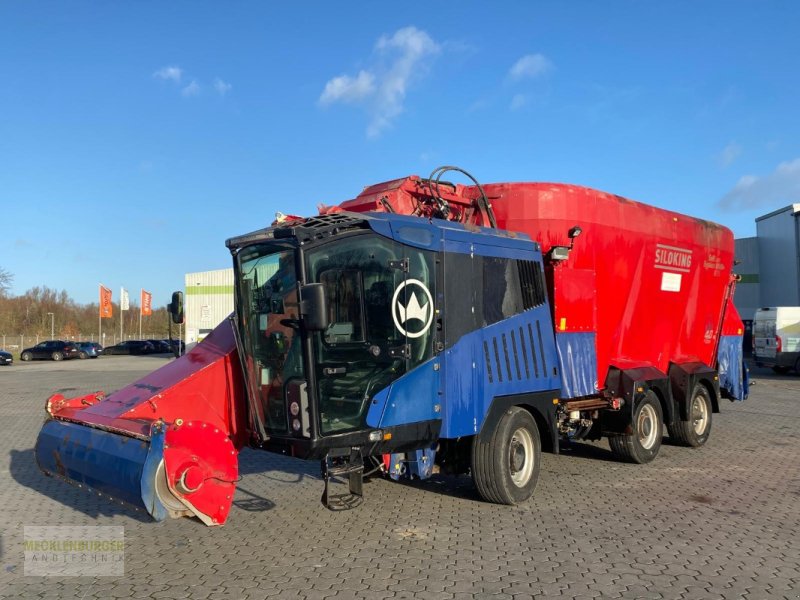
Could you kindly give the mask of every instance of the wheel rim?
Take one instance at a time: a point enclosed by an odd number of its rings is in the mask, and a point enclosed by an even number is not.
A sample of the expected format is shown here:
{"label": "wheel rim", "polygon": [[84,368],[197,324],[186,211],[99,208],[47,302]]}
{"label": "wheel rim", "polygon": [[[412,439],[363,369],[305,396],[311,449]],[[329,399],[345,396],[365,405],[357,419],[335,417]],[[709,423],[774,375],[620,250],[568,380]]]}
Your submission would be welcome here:
{"label": "wheel rim", "polygon": [[658,434],[657,426],[658,420],[655,410],[651,404],[645,404],[640,411],[637,420],[637,430],[639,442],[644,449],[650,449],[655,445]]}
{"label": "wheel rim", "polygon": [[530,481],[534,468],[534,445],[533,438],[530,433],[526,428],[518,428],[512,435],[509,447],[509,466],[512,482],[518,487],[523,487]]}
{"label": "wheel rim", "polygon": [[693,400],[691,410],[691,418],[694,431],[696,435],[702,435],[705,431],[707,427],[709,416],[708,406],[703,396],[698,394]]}

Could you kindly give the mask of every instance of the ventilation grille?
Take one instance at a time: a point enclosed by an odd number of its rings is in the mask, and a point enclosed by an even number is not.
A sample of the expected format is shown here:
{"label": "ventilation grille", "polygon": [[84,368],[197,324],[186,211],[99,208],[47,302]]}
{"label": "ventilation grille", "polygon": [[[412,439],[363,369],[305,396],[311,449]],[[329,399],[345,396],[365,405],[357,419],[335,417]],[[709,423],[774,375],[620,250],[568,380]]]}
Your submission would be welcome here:
{"label": "ventilation grille", "polygon": [[523,305],[523,311],[544,304],[546,300],[546,295],[542,273],[541,264],[534,261],[530,261],[518,260],[517,263],[520,280]]}
{"label": "ventilation grille", "polygon": [[489,383],[499,383],[540,379],[548,376],[548,366],[545,354],[540,322],[540,320],[514,327],[483,341],[484,359]]}

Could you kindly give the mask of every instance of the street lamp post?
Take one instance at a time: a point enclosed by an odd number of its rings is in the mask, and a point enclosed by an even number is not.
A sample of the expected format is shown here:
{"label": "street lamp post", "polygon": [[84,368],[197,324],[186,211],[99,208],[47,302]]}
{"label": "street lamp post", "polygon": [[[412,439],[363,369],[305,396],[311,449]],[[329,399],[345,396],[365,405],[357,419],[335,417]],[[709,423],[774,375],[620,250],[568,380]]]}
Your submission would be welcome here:
{"label": "street lamp post", "polygon": [[54,314],[55,313],[51,312],[46,313],[51,317],[51,335],[50,339],[53,340],[54,338]]}

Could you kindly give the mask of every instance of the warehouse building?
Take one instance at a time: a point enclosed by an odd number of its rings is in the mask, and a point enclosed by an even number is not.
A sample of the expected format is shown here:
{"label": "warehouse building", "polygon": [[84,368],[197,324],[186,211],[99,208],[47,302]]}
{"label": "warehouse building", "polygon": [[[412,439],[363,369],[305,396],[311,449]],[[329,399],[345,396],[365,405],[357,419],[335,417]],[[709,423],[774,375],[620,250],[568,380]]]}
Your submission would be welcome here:
{"label": "warehouse building", "polygon": [[749,327],[757,309],[761,307],[780,306],[800,306],[800,204],[793,204],[756,218],[756,237],[735,239],[735,247],[736,259],[740,262],[733,270],[742,277],[737,285],[734,302],[746,326],[745,348],[749,348]]}
{"label": "warehouse building", "polygon": [[234,286],[233,269],[229,268],[202,272],[190,273],[185,274],[185,299],[184,303],[185,319],[185,341],[187,345],[201,341],[206,336],[220,323],[232,313],[234,308],[233,295]]}

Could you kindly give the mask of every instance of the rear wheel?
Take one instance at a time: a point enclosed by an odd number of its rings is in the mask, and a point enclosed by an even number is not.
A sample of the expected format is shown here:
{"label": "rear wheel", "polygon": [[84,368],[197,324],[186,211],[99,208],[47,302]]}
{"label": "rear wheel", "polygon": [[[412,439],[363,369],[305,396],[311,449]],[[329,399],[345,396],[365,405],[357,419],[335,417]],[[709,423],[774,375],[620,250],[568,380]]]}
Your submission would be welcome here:
{"label": "rear wheel", "polygon": [[773,366],[772,369],[776,374],[786,374],[790,370],[789,367],[783,366]]}
{"label": "rear wheel", "polygon": [[519,407],[513,407],[505,413],[492,431],[483,431],[473,440],[472,459],[472,478],[481,497],[490,502],[501,504],[517,504],[525,501],[532,496],[537,482],[540,468],[541,445],[539,432],[535,421],[529,412]]}
{"label": "rear wheel", "polygon": [[638,400],[634,410],[630,434],[612,435],[609,439],[609,444],[612,452],[617,458],[630,462],[641,464],[650,462],[657,456],[662,442],[663,426],[663,419],[661,406],[657,397],[653,391],[649,390]]}
{"label": "rear wheel", "polygon": [[22,361],[31,361],[33,357],[31,353],[29,352],[23,352],[20,357]]}
{"label": "rear wheel", "polygon": [[79,358],[82,359],[86,359],[88,358],[88,354],[84,351],[81,351],[79,354]]}
{"label": "rear wheel", "polygon": [[796,374],[800,375],[800,358],[798,358],[795,363],[794,369],[796,373]]}
{"label": "rear wheel", "polygon": [[63,358],[63,354],[59,352],[53,352],[51,356],[52,360],[57,361],[61,361]]}
{"label": "rear wheel", "polygon": [[709,392],[703,384],[698,383],[692,392],[691,399],[687,411],[688,421],[676,421],[668,426],[670,438],[679,444],[692,447],[698,447],[705,444],[710,434],[712,419],[712,406]]}

